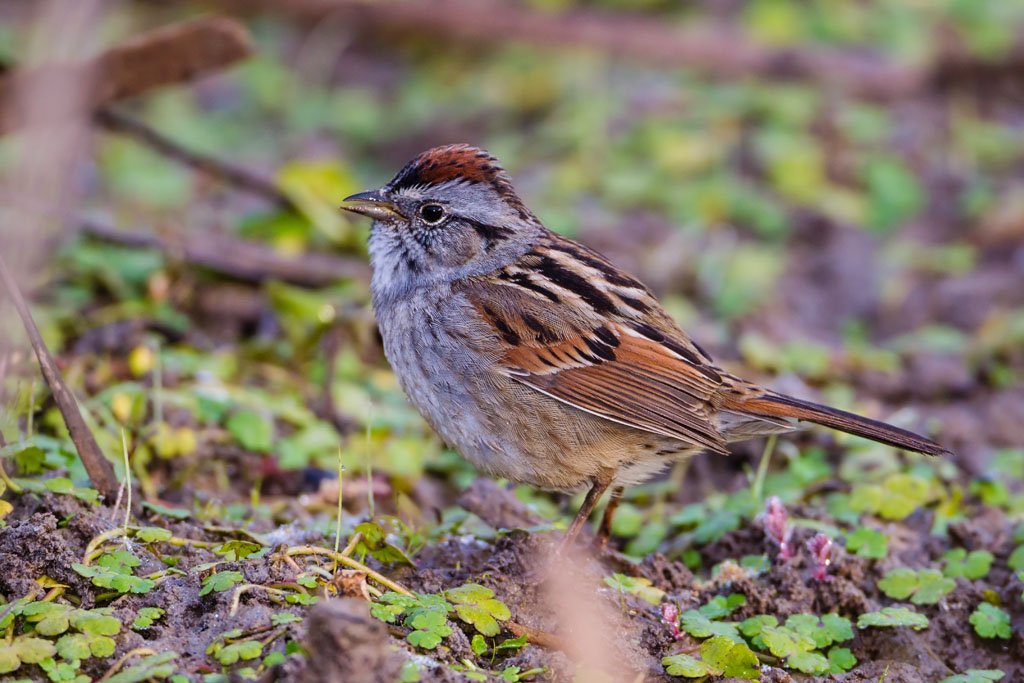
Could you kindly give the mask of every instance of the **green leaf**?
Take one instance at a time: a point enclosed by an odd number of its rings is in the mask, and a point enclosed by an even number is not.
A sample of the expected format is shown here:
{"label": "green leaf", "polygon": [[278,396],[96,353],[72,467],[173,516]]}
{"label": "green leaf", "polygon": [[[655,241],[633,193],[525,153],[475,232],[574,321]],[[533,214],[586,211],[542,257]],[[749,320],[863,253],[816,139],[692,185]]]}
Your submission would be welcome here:
{"label": "green leaf", "polygon": [[701,646],[701,657],[710,667],[726,676],[751,679],[756,679],[760,673],[760,664],[756,656],[744,642],[737,642],[726,636],[716,636],[705,641]]}
{"label": "green leaf", "polygon": [[269,453],[273,445],[272,423],[253,411],[243,410],[235,413],[227,420],[226,429],[231,433],[242,447],[250,451]]}
{"label": "green leaf", "polygon": [[471,650],[478,656],[482,655],[489,649],[485,640],[480,634],[475,634],[471,640]]}
{"label": "green leaf", "polygon": [[698,611],[690,609],[683,613],[680,617],[680,628],[691,635],[700,638],[704,638],[712,636],[725,636],[736,642],[741,642],[736,623],[712,621]]}
{"label": "green leaf", "polygon": [[70,606],[46,602],[34,602],[26,605],[22,608],[21,613],[25,620],[31,623],[36,623],[35,629],[38,634],[48,636],[60,635],[70,628],[70,621],[73,610]]}
{"label": "green leaf", "polygon": [[527,635],[525,633],[518,637],[506,639],[494,646],[494,652],[511,651],[516,651],[527,645],[528,639]]}
{"label": "green leaf", "polygon": [[111,636],[116,635],[120,632],[122,625],[120,621],[115,617],[94,611],[78,611],[72,618],[72,626],[84,634],[98,636]]}
{"label": "green leaf", "polygon": [[493,590],[475,583],[470,583],[446,592],[447,597],[454,605],[456,614],[464,621],[475,626],[480,633],[492,637],[497,635],[500,631],[498,621],[510,619],[511,613],[507,606],[499,600],[493,599],[494,594]]}
{"label": "green leaf", "polygon": [[144,527],[135,532],[135,538],[140,541],[146,543],[166,541],[173,537],[170,530],[160,527],[150,526]]}
{"label": "green leaf", "polygon": [[917,571],[907,568],[899,568],[887,572],[883,579],[878,581],[878,588],[884,592],[887,596],[896,599],[906,599],[918,588]]}
{"label": "green leaf", "polygon": [[269,668],[283,664],[286,658],[284,652],[274,651],[265,656],[262,662],[262,667]]}
{"label": "green leaf", "polygon": [[73,482],[69,478],[63,477],[55,477],[50,479],[45,480],[44,485],[46,489],[54,493],[69,494],[73,492],[74,488]]}
{"label": "green leaf", "polygon": [[938,570],[926,569],[915,571],[904,567],[889,571],[878,583],[878,587],[888,596],[897,599],[904,599],[912,595],[911,600],[914,604],[935,604],[956,587],[953,579],[943,576]]}
{"label": "green leaf", "polygon": [[978,607],[971,615],[969,619],[978,635],[984,638],[996,638],[1007,639],[1011,638],[1010,618],[1007,612],[989,603],[983,602]]}
{"label": "green leaf", "polygon": [[828,672],[830,667],[829,659],[817,652],[798,652],[789,657],[786,661],[786,666],[808,674],[822,674]]}
{"label": "green leaf", "polygon": [[713,672],[706,663],[692,656],[685,654],[678,654],[662,658],[662,664],[665,670],[669,675],[686,677],[691,678],[698,678],[709,675],[718,675],[718,672]]}
{"label": "green leaf", "polygon": [[828,652],[828,659],[830,666],[830,672],[838,674],[848,671],[854,667],[857,663],[857,659],[848,648],[833,646]]}
{"label": "green leaf", "polygon": [[246,640],[226,645],[217,651],[216,656],[217,660],[223,665],[230,665],[235,663],[240,660],[248,660],[255,659],[261,656],[263,646],[259,641],[253,640]]}
{"label": "green leaf", "polygon": [[799,614],[790,616],[787,620],[785,626],[813,640],[816,648],[823,649],[835,642],[841,642],[854,638],[851,621],[832,612],[821,617],[809,614]]}
{"label": "green leaf", "polygon": [[947,561],[942,573],[947,577],[951,578],[962,577],[972,580],[983,578],[989,571],[994,558],[991,552],[984,550],[973,551],[968,554],[964,548],[957,548],[949,551],[942,556]]}
{"label": "green leaf", "polygon": [[203,580],[199,596],[203,596],[215,591],[222,592],[230,589],[237,584],[244,581],[243,575],[237,571],[222,571],[210,575],[204,580]]}
{"label": "green leaf", "polygon": [[59,639],[56,644],[57,653],[65,659],[71,660],[78,659],[78,660],[85,659],[91,656],[89,637],[82,634],[66,634]]}
{"label": "green leaf", "polygon": [[284,625],[284,624],[301,622],[302,620],[300,616],[287,612],[278,612],[271,616],[271,621],[272,625],[277,626]]}
{"label": "green leaf", "polygon": [[909,608],[889,606],[875,612],[870,612],[860,615],[857,622],[858,628],[877,627],[888,627],[909,626],[917,630],[925,628],[930,624],[926,616],[918,613]]}
{"label": "green leaf", "polygon": [[760,636],[772,654],[778,657],[785,658],[798,653],[810,651],[815,648],[814,640],[786,627],[766,626],[761,629]]}
{"label": "green leaf", "polygon": [[154,607],[144,607],[139,610],[138,614],[134,620],[132,627],[137,630],[141,630],[149,627],[155,621],[162,617],[165,612],[163,609]]}
{"label": "green leaf", "polygon": [[1009,557],[1007,561],[1008,566],[1011,570],[1018,571],[1024,571],[1024,545],[1021,545],[1014,550]]}
{"label": "green leaf", "polygon": [[937,570],[931,569],[925,569],[918,572],[919,587],[911,598],[911,602],[916,605],[929,604],[935,604],[955,588],[955,580],[945,577]]}
{"label": "green leaf", "polygon": [[148,509],[157,514],[175,519],[182,520],[189,518],[191,514],[188,510],[170,507],[156,503],[144,501],[142,507]]}
{"label": "green leaf", "polygon": [[1000,680],[1005,676],[1004,671],[992,669],[987,670],[977,669],[968,669],[966,672],[947,677],[941,680],[940,683],[989,683]]}
{"label": "green leaf", "polygon": [[226,542],[213,550],[216,554],[224,556],[226,561],[235,561],[244,559],[262,550],[263,546],[257,543],[249,541],[235,539]]}
{"label": "green leaf", "polygon": [[739,607],[745,605],[747,601],[745,595],[736,593],[728,596],[717,595],[709,602],[698,609],[699,613],[704,615],[711,619],[717,619],[729,615]]}
{"label": "green leaf", "polygon": [[846,550],[859,556],[875,559],[884,558],[887,554],[887,537],[883,532],[869,527],[860,527],[846,537]]}

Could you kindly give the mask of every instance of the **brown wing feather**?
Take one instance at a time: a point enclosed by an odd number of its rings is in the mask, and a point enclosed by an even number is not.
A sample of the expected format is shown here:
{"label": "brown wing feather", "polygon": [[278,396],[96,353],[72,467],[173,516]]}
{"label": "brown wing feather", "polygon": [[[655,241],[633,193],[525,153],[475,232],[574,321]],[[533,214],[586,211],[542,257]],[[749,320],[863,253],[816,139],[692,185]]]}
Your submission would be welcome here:
{"label": "brown wing feather", "polygon": [[[576,408],[625,425],[726,453],[725,440],[712,422],[713,400],[723,381],[714,367],[694,361],[685,336],[676,337],[672,330],[616,316],[600,315],[584,306],[561,307],[539,292],[498,276],[464,290],[482,320],[491,326],[500,349],[499,364],[509,377]],[[554,289],[559,298],[573,295],[566,288]],[[574,317],[559,314],[570,310]]]}
{"label": "brown wing feather", "polygon": [[711,422],[708,409],[719,385],[694,368],[692,364],[655,342],[626,334],[618,328],[620,344],[614,348],[614,360],[600,359],[582,364],[578,359],[586,354],[577,347],[572,355],[571,365],[539,368],[533,359],[546,356],[550,363],[550,349],[521,346],[508,352],[506,358],[513,378],[566,403],[601,417],[647,431],[703,446],[717,452],[727,453],[724,438]]}

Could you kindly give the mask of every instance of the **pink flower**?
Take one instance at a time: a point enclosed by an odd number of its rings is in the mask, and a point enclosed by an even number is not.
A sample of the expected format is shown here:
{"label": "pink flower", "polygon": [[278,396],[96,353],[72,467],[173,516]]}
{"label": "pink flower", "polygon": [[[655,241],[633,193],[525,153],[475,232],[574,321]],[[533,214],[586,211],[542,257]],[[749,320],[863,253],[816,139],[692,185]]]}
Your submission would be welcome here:
{"label": "pink flower", "polygon": [[778,561],[786,561],[792,558],[795,553],[791,540],[793,529],[788,522],[788,516],[785,508],[778,497],[772,496],[767,499],[764,511],[761,516],[766,535],[779,546]]}
{"label": "pink flower", "polygon": [[834,577],[827,575],[827,570],[832,561],[833,543],[832,539],[823,533],[819,533],[807,542],[807,548],[811,554],[815,565],[812,571],[812,577],[817,580],[822,581],[832,580]]}
{"label": "pink flower", "polygon": [[662,622],[667,625],[673,638],[677,640],[682,637],[682,633],[679,628],[679,612],[677,606],[673,603],[665,603],[661,605]]}

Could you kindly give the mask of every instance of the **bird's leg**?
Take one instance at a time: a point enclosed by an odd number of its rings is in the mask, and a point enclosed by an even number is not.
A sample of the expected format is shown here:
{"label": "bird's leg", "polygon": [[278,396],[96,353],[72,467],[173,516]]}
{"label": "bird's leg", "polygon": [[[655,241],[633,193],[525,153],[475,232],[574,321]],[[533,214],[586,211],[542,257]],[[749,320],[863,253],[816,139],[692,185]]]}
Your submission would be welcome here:
{"label": "bird's leg", "polygon": [[561,547],[562,552],[571,548],[584,523],[592,512],[601,496],[610,485],[613,477],[613,473],[607,473],[595,479],[572,523],[569,527]]}
{"label": "bird's leg", "polygon": [[606,548],[609,542],[611,534],[613,517],[622,498],[624,490],[624,486],[617,486],[612,489],[610,499],[605,509],[599,529],[598,536],[598,543],[600,548]]}

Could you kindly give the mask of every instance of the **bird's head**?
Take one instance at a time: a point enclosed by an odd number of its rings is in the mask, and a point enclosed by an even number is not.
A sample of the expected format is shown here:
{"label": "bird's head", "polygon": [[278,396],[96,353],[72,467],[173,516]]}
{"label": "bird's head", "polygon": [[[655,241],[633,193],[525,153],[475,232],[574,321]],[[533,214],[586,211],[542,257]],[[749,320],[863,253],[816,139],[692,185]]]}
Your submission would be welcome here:
{"label": "bird's head", "polygon": [[347,198],[342,208],[374,219],[370,240],[370,250],[375,286],[404,289],[490,271],[507,264],[523,253],[542,229],[536,219],[517,196],[509,178],[496,159],[485,151],[465,144],[438,147],[425,151],[406,164],[392,180],[377,190],[355,194]]}

